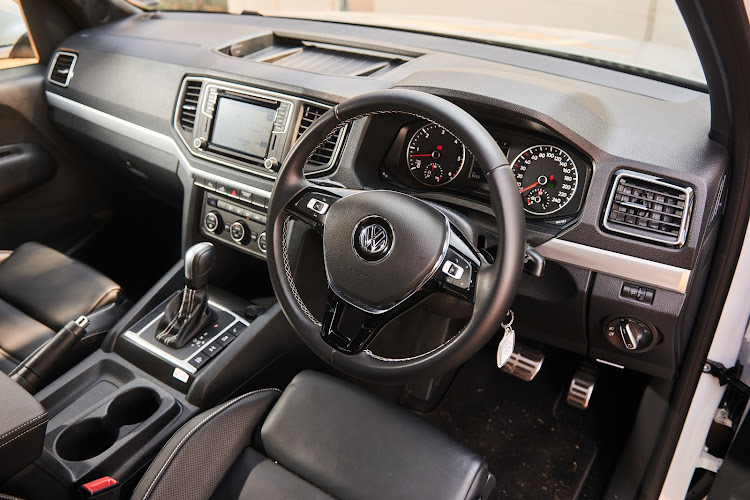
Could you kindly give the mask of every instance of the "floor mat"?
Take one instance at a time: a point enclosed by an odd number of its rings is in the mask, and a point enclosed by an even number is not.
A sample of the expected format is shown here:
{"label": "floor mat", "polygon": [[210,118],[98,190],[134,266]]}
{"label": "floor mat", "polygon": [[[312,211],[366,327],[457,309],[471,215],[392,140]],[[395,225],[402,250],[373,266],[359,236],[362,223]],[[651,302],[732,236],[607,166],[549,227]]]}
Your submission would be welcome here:
{"label": "floor mat", "polygon": [[580,496],[585,482],[595,463],[599,477],[610,473],[622,443],[621,434],[612,432],[619,424],[629,428],[627,419],[632,417],[632,400],[626,397],[620,404],[612,401],[609,395],[603,396],[595,409],[596,392],[589,409],[585,413],[567,406],[563,396],[576,366],[575,356],[559,353],[559,361],[548,355],[543,368],[534,381],[527,383],[501,372],[493,365],[495,352],[491,344],[461,368],[444,399],[436,409],[423,417],[487,459],[490,471],[498,478],[493,498],[501,499],[572,499]]}

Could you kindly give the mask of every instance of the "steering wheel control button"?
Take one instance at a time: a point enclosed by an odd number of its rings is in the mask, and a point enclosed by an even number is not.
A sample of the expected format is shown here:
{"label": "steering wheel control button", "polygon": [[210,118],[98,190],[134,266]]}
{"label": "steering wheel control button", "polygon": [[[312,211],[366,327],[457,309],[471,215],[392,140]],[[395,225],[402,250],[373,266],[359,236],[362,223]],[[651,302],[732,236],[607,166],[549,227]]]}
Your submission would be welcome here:
{"label": "steering wheel control button", "polygon": [[355,228],[353,236],[353,246],[357,254],[363,259],[370,262],[376,262],[382,260],[389,254],[393,244],[394,238],[393,231],[390,225],[384,218],[376,216],[370,216],[361,220]]}
{"label": "steering wheel control button", "polygon": [[460,280],[464,272],[464,269],[458,265],[452,262],[445,262],[442,269],[445,274],[454,279]]}
{"label": "steering wheel control button", "polygon": [[444,275],[443,279],[447,284],[467,291],[471,285],[471,264],[451,248],[446,254],[445,261],[441,268],[441,270]]}
{"label": "steering wheel control button", "polygon": [[212,233],[216,233],[218,231],[223,228],[221,218],[217,213],[212,211],[207,213],[204,218],[204,226],[206,230]]}
{"label": "steering wheel control button", "polygon": [[321,215],[326,213],[329,207],[329,204],[319,200],[313,197],[307,204],[307,208],[311,210],[316,213]]}

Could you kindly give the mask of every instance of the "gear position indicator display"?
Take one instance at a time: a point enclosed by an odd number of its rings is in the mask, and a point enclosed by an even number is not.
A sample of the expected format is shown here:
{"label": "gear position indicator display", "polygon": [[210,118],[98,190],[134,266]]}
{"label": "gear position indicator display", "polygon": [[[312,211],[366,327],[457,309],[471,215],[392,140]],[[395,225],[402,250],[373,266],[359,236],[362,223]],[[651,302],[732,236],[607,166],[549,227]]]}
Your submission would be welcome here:
{"label": "gear position indicator display", "polygon": [[570,155],[559,147],[548,145],[538,145],[529,148],[520,153],[513,162],[512,168],[522,197],[524,209],[531,214],[540,215],[546,215],[554,213],[560,210],[570,202],[576,191],[578,183],[578,173],[576,165]]}

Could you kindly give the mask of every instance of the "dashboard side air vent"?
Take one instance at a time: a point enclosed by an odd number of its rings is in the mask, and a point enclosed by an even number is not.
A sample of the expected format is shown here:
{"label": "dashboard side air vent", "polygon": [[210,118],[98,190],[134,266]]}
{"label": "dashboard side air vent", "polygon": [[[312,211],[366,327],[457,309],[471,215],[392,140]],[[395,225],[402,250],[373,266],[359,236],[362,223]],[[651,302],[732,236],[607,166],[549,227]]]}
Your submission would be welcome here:
{"label": "dashboard side air vent", "polygon": [[[341,143],[343,138],[343,129],[340,129],[314,152],[307,164],[307,172],[314,172],[327,169],[333,165]],[[323,107],[310,104],[304,104],[303,111],[297,135],[297,139],[321,116],[328,110]]]}
{"label": "dashboard side air vent", "polygon": [[192,131],[194,127],[197,113],[199,99],[203,82],[192,80],[187,80],[185,87],[181,105],[179,109],[179,119],[180,127],[186,131]]}
{"label": "dashboard side air vent", "polygon": [[74,68],[77,59],[77,55],[73,53],[60,51],[55,54],[48,76],[48,81],[54,84],[64,87],[68,86],[73,76]]}
{"label": "dashboard side air vent", "polygon": [[615,178],[603,222],[605,228],[614,232],[625,234],[671,246],[681,247],[686,241],[693,201],[693,189],[666,182],[657,177],[629,171],[620,171]]}

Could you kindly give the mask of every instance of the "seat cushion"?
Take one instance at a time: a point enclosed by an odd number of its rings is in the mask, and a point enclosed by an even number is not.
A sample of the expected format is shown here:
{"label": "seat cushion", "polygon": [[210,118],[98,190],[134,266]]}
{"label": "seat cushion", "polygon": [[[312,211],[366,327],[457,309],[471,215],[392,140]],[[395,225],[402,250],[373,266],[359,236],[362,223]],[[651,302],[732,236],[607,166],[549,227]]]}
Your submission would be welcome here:
{"label": "seat cushion", "polygon": [[261,445],[267,456],[306,481],[337,498],[366,499],[399,498],[422,499],[474,499],[484,497],[494,485],[494,478],[488,471],[484,460],[449,437],[403,409],[380,400],[352,385],[323,374],[307,371],[298,375],[285,390],[261,427]]}
{"label": "seat cushion", "polygon": [[38,347],[55,334],[50,328],[28,316],[0,298],[0,370],[8,374],[18,363],[29,355]]}
{"label": "seat cushion", "polygon": [[89,313],[102,306],[115,301],[120,290],[118,285],[100,273],[86,265],[43,245],[33,242],[22,244],[12,255],[0,263],[0,298],[27,315],[54,331],[58,330],[69,321]]}
{"label": "seat cushion", "polygon": [[314,500],[331,500],[331,496],[280,466],[251,448],[247,448],[232,466],[225,479],[212,496],[212,500],[251,500],[260,499],[295,500],[299,499]]}

